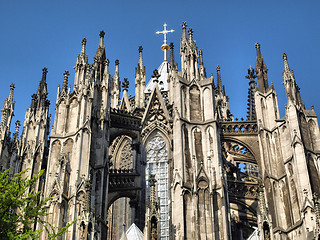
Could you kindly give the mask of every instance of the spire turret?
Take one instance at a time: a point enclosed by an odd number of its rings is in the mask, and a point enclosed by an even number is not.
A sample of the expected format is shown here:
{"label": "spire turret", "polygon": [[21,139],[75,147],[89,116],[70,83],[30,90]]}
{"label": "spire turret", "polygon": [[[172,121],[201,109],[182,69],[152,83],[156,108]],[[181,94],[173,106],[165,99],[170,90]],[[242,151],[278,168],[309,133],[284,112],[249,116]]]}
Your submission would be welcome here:
{"label": "spire turret", "polygon": [[97,62],[103,62],[106,58],[105,48],[104,41],[105,32],[104,31],[100,31],[100,35],[99,33],[100,39],[98,48],[94,57],[94,60]]}
{"label": "spire turret", "polygon": [[144,98],[145,80],[145,66],[143,66],[143,62],[142,53],[143,49],[140,45],[138,49],[139,53],[138,66],[135,70],[135,106],[138,108],[143,108],[144,106]]}
{"label": "spire turret", "polygon": [[138,51],[139,49],[139,58],[138,65],[138,69],[142,71],[143,69],[143,60],[142,55],[143,47],[141,46],[140,45]]}
{"label": "spire turret", "polygon": [[82,44],[81,54],[80,54],[83,58],[86,54],[86,45],[87,39],[85,38],[83,38],[81,42]]}
{"label": "spire turret", "polygon": [[283,55],[284,64],[283,77],[283,84],[284,84],[287,96],[288,102],[290,101],[303,107],[304,109],[304,104],[301,98],[300,91],[300,89],[297,84],[293,73],[293,70],[291,70],[288,63],[287,55],[285,52]]}
{"label": "spire turret", "polygon": [[11,119],[12,115],[13,117],[14,104],[13,100],[13,96],[15,85],[12,83],[10,86],[10,90],[8,98],[4,101],[4,104],[2,110],[1,127],[5,127],[6,126],[10,127]]}
{"label": "spire turret", "polygon": [[206,77],[206,73],[203,61],[203,52],[201,48],[199,51],[199,60],[200,76],[207,78]]}
{"label": "spire turret", "polygon": [[170,46],[170,65],[172,69],[175,69],[175,65],[174,52],[174,44],[171,42],[169,46]]}
{"label": "spire turret", "polygon": [[193,42],[193,32],[194,32],[191,27],[190,29],[189,27],[188,32],[189,36],[189,40],[192,44]]}
{"label": "spire turret", "polygon": [[258,79],[258,85],[260,91],[265,92],[268,88],[269,87],[268,84],[267,72],[268,70],[261,54],[260,45],[259,43],[256,43],[255,46],[257,52],[256,63],[256,71]]}
{"label": "spire turret", "polygon": [[19,129],[21,125],[20,121],[18,119],[15,123],[16,127],[15,128],[15,132],[13,134],[13,140],[14,144],[16,142],[18,142],[19,138]]}
{"label": "spire turret", "polygon": [[62,74],[64,75],[64,79],[62,87],[62,92],[63,90],[66,94],[68,90],[68,76],[70,75],[68,70],[67,70]]}
{"label": "spire turret", "polygon": [[222,84],[220,72],[220,67],[218,64],[216,68],[217,74],[217,90],[218,92],[222,92],[223,89]]}
{"label": "spire turret", "polygon": [[256,76],[254,73],[254,69],[250,66],[250,67],[248,70],[248,75],[245,77],[250,80],[249,84],[248,95],[248,104],[247,120],[256,120],[256,119],[255,100],[254,95],[256,84],[255,80]]}
{"label": "spire turret", "polygon": [[119,60],[115,60],[115,68],[114,79],[112,91],[111,96],[112,96],[111,103],[111,107],[113,108],[117,108],[119,103],[120,97],[120,85],[119,68]]}
{"label": "spire turret", "polygon": [[182,40],[187,40],[187,32],[186,28],[187,26],[186,22],[182,22],[181,27],[182,25]]}
{"label": "spire turret", "polygon": [[39,103],[42,99],[46,99],[47,95],[47,87],[46,78],[48,71],[46,67],[45,67],[41,70],[43,71],[42,74],[42,78],[40,82],[39,83],[37,94],[37,96]]}
{"label": "spire turret", "polygon": [[104,40],[105,32],[104,31],[100,31],[100,35],[99,33],[100,39],[99,46],[100,48],[104,48],[105,47],[104,44]]}

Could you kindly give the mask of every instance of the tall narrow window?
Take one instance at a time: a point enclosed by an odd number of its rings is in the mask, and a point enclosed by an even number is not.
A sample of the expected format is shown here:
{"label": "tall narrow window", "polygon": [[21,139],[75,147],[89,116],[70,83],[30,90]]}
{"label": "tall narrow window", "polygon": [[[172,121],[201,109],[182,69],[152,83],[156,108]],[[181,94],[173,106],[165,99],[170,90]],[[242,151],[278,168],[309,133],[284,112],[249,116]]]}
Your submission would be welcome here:
{"label": "tall narrow window", "polygon": [[150,174],[154,174],[157,181],[156,186],[157,198],[158,196],[160,207],[160,240],[169,240],[169,205],[168,198],[169,200],[168,179],[168,152],[166,143],[162,136],[158,133],[157,133],[148,141],[146,149],[147,162],[146,169],[146,188],[147,192],[146,196],[148,199],[149,193],[149,182],[148,182]]}

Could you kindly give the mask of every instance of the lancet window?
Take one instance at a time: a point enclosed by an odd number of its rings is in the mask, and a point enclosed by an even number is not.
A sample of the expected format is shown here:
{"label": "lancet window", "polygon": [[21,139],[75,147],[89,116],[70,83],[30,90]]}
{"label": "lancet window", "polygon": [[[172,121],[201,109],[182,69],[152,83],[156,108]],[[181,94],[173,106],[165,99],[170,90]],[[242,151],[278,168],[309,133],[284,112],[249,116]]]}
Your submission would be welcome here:
{"label": "lancet window", "polygon": [[146,152],[147,161],[146,170],[146,196],[148,199],[149,193],[149,183],[148,181],[151,174],[155,174],[155,179],[157,180],[156,185],[157,198],[159,199],[160,211],[160,239],[165,240],[169,239],[169,205],[168,198],[169,200],[168,179],[168,154],[167,145],[163,137],[157,132],[147,143]]}

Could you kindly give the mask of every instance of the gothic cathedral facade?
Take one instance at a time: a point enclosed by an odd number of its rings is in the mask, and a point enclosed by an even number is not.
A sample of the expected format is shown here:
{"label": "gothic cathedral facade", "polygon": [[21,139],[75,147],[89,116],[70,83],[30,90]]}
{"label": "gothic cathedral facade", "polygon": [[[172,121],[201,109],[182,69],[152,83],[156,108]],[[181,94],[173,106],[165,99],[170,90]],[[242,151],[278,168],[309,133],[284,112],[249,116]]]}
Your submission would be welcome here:
{"label": "gothic cathedral facade", "polygon": [[[45,173],[32,188],[41,192],[41,198],[49,197],[47,221],[55,226],[64,226],[69,222],[78,219],[61,239],[71,240],[80,239],[86,240],[125,239],[123,233],[133,222],[142,231],[145,239],[169,240],[194,239],[236,240],[249,239],[269,240],[292,239],[320,239],[320,141],[317,117],[313,109],[306,110],[295,77],[288,64],[287,55],[283,54],[284,65],[283,82],[287,96],[284,117],[280,118],[276,91],[273,85],[269,85],[266,65],[257,42],[256,68],[249,68],[247,77],[249,82],[247,119],[234,119],[229,106],[229,100],[221,80],[220,67],[216,68],[216,81],[212,76],[207,76],[203,58],[203,51],[198,49],[193,38],[193,31],[183,22],[180,45],[180,72],[175,60],[173,44],[163,43],[162,48],[166,57],[159,67],[154,71],[150,81],[146,81],[146,74],[142,54],[143,48],[139,47],[138,65],[135,70],[135,97],[128,94],[129,80],[123,79],[121,87],[119,75],[119,61],[115,60],[115,71],[113,75],[109,72],[110,61],[105,57],[104,32],[100,32],[100,41],[92,65],[88,61],[86,50],[86,39],[82,39],[82,49],[76,60],[73,90],[68,84],[69,72],[65,71],[62,86],[58,86],[55,117],[50,120],[45,67],[36,94],[32,95],[31,105],[26,112],[20,139],[19,134],[20,121],[16,121],[16,129],[11,138],[9,130],[14,110],[13,94],[15,85],[10,85],[10,93],[3,106],[0,130],[0,164],[2,169],[11,168],[15,173],[26,169],[25,176],[32,176],[44,168]],[[41,239],[46,239],[46,233],[42,232]],[[170,57],[166,59],[167,50]],[[54,125],[50,131],[50,123]]]}

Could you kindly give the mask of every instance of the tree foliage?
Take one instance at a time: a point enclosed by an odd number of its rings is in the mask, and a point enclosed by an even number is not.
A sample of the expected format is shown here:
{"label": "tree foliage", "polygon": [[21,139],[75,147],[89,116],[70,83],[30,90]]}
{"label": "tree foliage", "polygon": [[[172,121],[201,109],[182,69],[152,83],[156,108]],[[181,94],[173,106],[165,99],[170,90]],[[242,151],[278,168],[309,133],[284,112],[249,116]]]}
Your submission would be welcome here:
{"label": "tree foliage", "polygon": [[[42,171],[30,178],[22,176],[27,172],[27,170],[17,173],[10,177],[10,169],[0,173],[0,240],[21,240],[38,239],[41,232],[45,230],[48,234],[48,239],[54,240],[66,232],[68,227],[74,223],[69,223],[66,227],[60,228],[56,228],[44,220],[47,215],[48,215],[46,206],[50,198],[40,199],[40,192],[32,191],[32,187],[44,172]],[[40,224],[41,229],[35,230],[36,224]]]}

